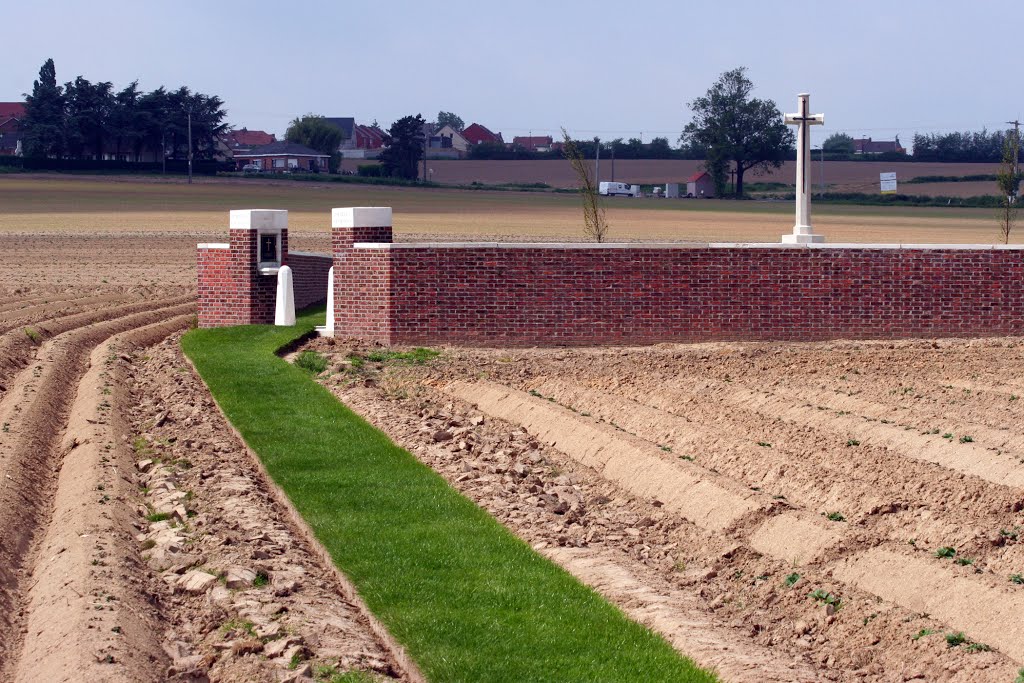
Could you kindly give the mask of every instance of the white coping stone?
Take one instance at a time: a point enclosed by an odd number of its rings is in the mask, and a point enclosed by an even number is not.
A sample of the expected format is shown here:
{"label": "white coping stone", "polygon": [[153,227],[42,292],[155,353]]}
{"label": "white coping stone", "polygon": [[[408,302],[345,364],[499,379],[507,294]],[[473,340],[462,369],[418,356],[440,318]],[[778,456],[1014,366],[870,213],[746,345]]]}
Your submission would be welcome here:
{"label": "white coping stone", "polygon": [[392,227],[392,207],[348,207],[346,208],[332,208],[332,228],[348,228],[361,227],[365,228],[380,227]]}
{"label": "white coping stone", "polygon": [[297,255],[304,256],[317,257],[332,258],[330,254],[324,253],[314,252],[310,252],[294,250],[289,250],[289,255]]}
{"label": "white coping stone", "polygon": [[230,249],[230,243],[200,243],[196,245],[198,249]]}
{"label": "white coping stone", "polygon": [[467,249],[471,248],[512,249],[674,249],[756,249],[791,250],[809,249],[822,250],[1024,250],[1024,244],[1005,245],[1001,244],[907,244],[831,243],[803,244],[761,243],[577,243],[447,242],[400,242],[396,243],[354,243],[352,248],[385,250],[394,249]]}
{"label": "white coping stone", "polygon": [[279,232],[288,227],[288,210],[262,209],[246,209],[244,210],[230,210],[229,228],[241,230],[258,230],[267,232],[274,231]]}
{"label": "white coping stone", "polygon": [[295,314],[294,293],[291,269],[286,265],[280,267],[277,274],[278,278],[277,284],[275,314],[275,326],[291,326],[295,324]]}

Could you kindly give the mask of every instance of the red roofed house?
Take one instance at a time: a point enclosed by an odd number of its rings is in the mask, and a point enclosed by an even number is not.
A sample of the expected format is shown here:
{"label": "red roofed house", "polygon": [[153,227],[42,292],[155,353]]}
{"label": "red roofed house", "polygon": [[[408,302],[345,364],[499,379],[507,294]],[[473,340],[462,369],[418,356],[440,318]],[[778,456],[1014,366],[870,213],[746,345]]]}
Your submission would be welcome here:
{"label": "red roofed house", "polygon": [[874,141],[870,138],[853,139],[854,149],[854,154],[867,154],[892,153],[905,154],[906,150],[900,144],[898,137],[893,141]]}
{"label": "red roofed house", "polygon": [[715,192],[714,183],[710,175],[705,171],[698,171],[689,177],[686,182],[687,188],[687,197],[700,197],[702,198],[713,197]]}
{"label": "red roofed house", "polygon": [[513,146],[521,146],[531,151],[538,152],[547,152],[553,150],[553,138],[550,136],[516,136],[513,140]]}
{"label": "red roofed house", "polygon": [[245,153],[256,147],[267,145],[276,141],[275,135],[267,133],[261,130],[250,130],[244,128],[228,132],[223,136],[223,140],[227,147],[234,153]]}
{"label": "red roofed house", "polygon": [[0,155],[18,155],[22,154],[21,145],[20,121],[25,115],[25,104],[20,102],[0,102]]}
{"label": "red roofed house", "polygon": [[384,145],[384,141],[385,133],[379,128],[360,124],[356,124],[353,129],[353,136],[356,149],[372,150],[381,149]]}
{"label": "red roofed house", "polygon": [[462,131],[462,136],[472,145],[476,145],[484,142],[505,144],[500,133],[496,134],[481,124],[473,123]]}

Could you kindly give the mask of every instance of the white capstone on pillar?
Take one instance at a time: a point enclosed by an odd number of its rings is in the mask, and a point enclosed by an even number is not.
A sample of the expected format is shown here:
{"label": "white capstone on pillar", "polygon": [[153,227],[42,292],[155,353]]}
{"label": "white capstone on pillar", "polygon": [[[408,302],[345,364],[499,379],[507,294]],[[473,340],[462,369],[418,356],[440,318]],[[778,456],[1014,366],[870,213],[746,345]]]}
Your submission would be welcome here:
{"label": "white capstone on pillar", "polygon": [[333,336],[335,325],[334,302],[334,276],[335,270],[333,266],[328,270],[328,282],[326,318],[325,333],[329,336]]}
{"label": "white capstone on pillar", "polygon": [[292,277],[292,272],[289,266],[283,264],[277,272],[277,284],[275,318],[274,324],[278,326],[291,326],[295,324],[295,314],[294,293]]}
{"label": "white capstone on pillar", "polygon": [[810,205],[811,183],[810,175],[811,167],[809,125],[824,125],[824,114],[809,115],[809,94],[801,92],[798,96],[799,111],[794,114],[785,114],[785,124],[797,126],[796,193],[796,218],[792,234],[782,235],[782,243],[801,244],[825,242],[824,236],[814,234],[811,219]]}

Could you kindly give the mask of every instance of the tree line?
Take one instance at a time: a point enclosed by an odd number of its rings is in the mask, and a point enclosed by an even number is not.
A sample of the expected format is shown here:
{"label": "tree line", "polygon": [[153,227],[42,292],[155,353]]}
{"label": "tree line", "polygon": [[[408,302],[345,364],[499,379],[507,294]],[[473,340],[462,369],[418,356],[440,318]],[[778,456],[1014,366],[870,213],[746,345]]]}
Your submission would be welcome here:
{"label": "tree line", "polygon": [[185,85],[171,91],[162,86],[149,92],[140,92],[137,80],[116,92],[111,82],[91,82],[81,76],[60,86],[57,82],[54,62],[49,58],[41,68],[30,94],[26,94],[26,114],[20,124],[24,152],[27,157],[64,159],[103,159],[105,155],[138,162],[148,153],[154,159],[187,159],[189,118],[191,122],[193,155],[197,159],[212,159],[216,153],[219,135],[227,131],[223,101],[217,96],[194,92]]}

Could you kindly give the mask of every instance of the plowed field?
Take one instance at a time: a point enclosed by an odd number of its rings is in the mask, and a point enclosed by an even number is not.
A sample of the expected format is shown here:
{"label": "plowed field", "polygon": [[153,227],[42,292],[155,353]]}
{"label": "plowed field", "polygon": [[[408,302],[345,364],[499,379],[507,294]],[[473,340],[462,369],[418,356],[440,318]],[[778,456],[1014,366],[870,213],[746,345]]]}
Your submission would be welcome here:
{"label": "plowed field", "polygon": [[[714,666],[729,680],[1008,681],[1024,663],[1024,430],[1023,344],[1018,339],[882,343],[664,345],[641,349],[497,351],[449,349],[430,367],[350,363],[350,357],[368,350],[319,339],[311,345],[331,357],[333,372],[323,383],[530,542],[706,666]],[[436,442],[437,430],[448,429],[450,441]]]}

